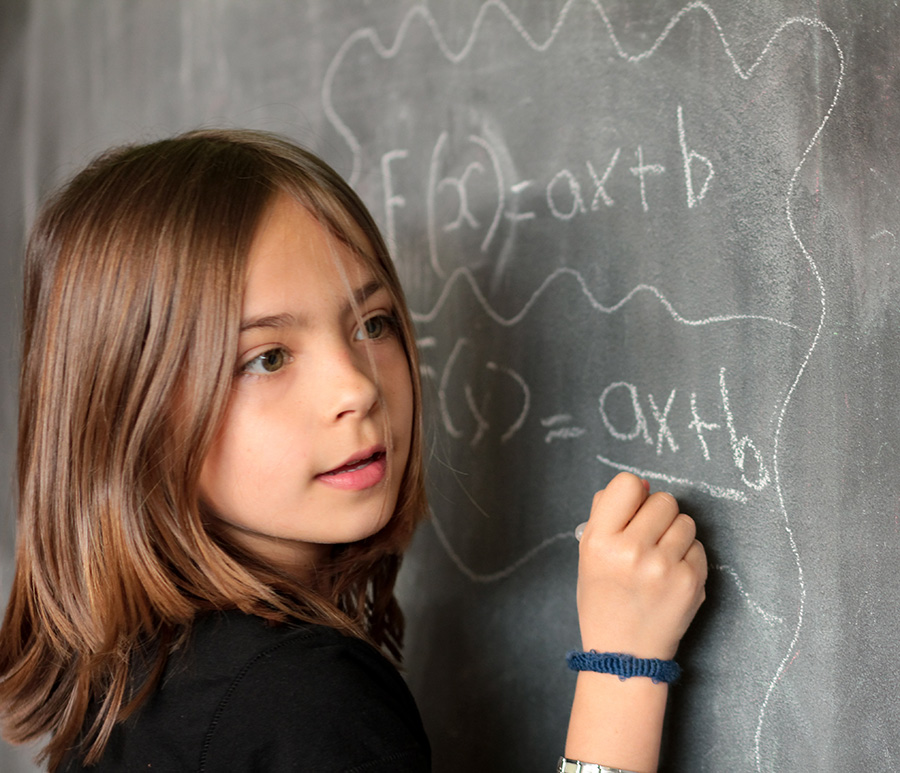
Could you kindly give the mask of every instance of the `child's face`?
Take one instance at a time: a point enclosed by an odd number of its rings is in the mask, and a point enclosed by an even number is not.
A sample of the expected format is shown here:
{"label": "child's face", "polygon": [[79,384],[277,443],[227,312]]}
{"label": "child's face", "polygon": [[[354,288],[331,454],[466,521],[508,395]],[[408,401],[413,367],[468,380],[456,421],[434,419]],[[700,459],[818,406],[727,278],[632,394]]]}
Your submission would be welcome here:
{"label": "child's face", "polygon": [[329,544],[357,541],[379,531],[391,518],[409,453],[412,419],[412,389],[408,364],[394,320],[392,298],[347,246],[326,232],[303,207],[287,196],[280,196],[264,218],[250,250],[247,282],[243,302],[240,341],[232,394],[225,418],[201,470],[200,496],[223,522],[231,537],[256,554],[284,567],[309,568],[326,552]]}

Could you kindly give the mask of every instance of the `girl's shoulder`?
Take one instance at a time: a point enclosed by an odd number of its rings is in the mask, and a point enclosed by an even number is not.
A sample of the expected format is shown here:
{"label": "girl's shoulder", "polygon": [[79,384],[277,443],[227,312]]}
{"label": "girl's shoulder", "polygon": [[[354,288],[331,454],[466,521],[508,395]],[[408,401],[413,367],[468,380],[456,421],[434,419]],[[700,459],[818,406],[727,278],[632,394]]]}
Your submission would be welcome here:
{"label": "girl's shoulder", "polygon": [[167,680],[217,684],[222,697],[219,709],[223,715],[235,701],[257,701],[264,707],[280,701],[286,702],[296,711],[308,708],[318,715],[331,709],[341,709],[367,699],[395,704],[398,711],[413,711],[418,716],[414,701],[404,681],[392,663],[371,644],[323,625],[308,623],[273,624],[258,617],[234,611],[211,613],[198,621],[189,644],[182,655],[174,659],[167,673]]}
{"label": "girl's shoulder", "polygon": [[330,627],[310,623],[298,622],[279,624],[235,610],[204,613],[195,620],[186,645],[172,656],[167,672],[169,679],[177,678],[184,671],[195,674],[198,668],[210,677],[230,679],[249,669],[275,659],[305,657],[294,662],[294,667],[303,667],[306,653],[347,649],[353,651],[359,650],[362,657],[370,657],[374,664],[384,659],[379,652],[364,642],[347,636]]}
{"label": "girl's shoulder", "polygon": [[231,611],[206,614],[196,622],[187,645],[171,658],[158,689],[135,714],[116,728],[98,771],[150,769],[160,771],[305,770],[428,771],[430,752],[415,702],[395,667],[371,645],[324,626],[305,623],[274,625],[254,616]]}

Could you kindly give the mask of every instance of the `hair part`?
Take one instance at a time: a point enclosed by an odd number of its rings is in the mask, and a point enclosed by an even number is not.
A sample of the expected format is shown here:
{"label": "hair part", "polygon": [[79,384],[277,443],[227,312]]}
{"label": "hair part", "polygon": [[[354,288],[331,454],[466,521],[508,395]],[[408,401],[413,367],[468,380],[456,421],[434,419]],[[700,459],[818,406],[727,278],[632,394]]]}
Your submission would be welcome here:
{"label": "hair part", "polygon": [[[284,139],[260,132],[208,130],[146,145],[120,148],[99,157],[47,202],[34,228],[26,252],[18,449],[18,527],[14,583],[0,634],[0,696],[6,736],[15,743],[51,736],[40,756],[55,770],[75,745],[88,764],[99,759],[114,724],[134,709],[157,682],[170,649],[183,641],[194,617],[203,610],[235,608],[276,621],[295,619],[325,624],[370,641],[399,659],[404,624],[393,591],[402,552],[426,510],[422,446],[421,397],[414,332],[396,273],[379,230],[361,200],[328,165]],[[197,494],[201,466],[228,406],[249,249],[264,212],[278,193],[294,196],[337,238],[351,246],[393,296],[415,395],[412,442],[393,517],[379,533],[359,542],[335,547],[330,565],[318,568],[319,587],[311,589],[226,540],[203,511]]]}

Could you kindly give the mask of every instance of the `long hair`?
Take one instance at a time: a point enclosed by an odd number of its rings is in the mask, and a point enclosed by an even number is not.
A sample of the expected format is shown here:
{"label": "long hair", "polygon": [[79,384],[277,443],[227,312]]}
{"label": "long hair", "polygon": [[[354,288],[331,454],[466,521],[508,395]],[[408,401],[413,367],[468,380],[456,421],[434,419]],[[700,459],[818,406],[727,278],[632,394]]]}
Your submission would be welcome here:
{"label": "long hair", "polygon": [[[129,714],[155,685],[171,650],[183,641],[196,614],[207,609],[237,609],[276,621],[303,620],[329,625],[367,640],[399,659],[404,624],[393,591],[401,554],[426,509],[422,457],[421,400],[413,327],[389,253],[369,212],[340,176],[316,157],[278,136],[246,131],[199,131],[151,144],[121,148],[100,156],[48,201],[34,228],[26,251],[18,448],[18,523],[15,577],[0,636],[0,702],[6,737],[19,743],[50,735],[41,756],[53,771],[74,747],[87,763],[98,760],[114,724]],[[227,407],[233,372],[249,249],[260,220],[276,194],[295,196],[336,238],[348,244],[389,290],[396,305],[414,393],[412,442],[393,517],[380,532],[358,543],[335,547],[313,590],[233,544],[211,527],[197,496],[200,469]]]}

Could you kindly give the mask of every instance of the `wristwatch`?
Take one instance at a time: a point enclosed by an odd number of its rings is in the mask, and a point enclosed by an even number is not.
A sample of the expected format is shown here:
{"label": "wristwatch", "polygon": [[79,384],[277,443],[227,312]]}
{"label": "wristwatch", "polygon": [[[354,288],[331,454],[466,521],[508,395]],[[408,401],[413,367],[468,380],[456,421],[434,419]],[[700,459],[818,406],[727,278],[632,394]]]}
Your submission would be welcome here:
{"label": "wristwatch", "polygon": [[587,763],[576,760],[569,760],[564,757],[560,757],[558,762],[557,773],[634,773],[632,772],[617,768],[612,768],[602,765],[594,763]]}

